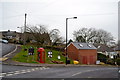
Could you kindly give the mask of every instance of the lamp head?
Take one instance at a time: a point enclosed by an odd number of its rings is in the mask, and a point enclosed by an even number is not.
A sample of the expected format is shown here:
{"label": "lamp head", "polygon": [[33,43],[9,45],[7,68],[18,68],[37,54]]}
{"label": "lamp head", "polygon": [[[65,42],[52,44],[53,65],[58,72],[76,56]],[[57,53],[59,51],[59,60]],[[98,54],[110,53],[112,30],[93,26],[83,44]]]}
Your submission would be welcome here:
{"label": "lamp head", "polygon": [[77,17],[72,17],[75,19],[77,19]]}

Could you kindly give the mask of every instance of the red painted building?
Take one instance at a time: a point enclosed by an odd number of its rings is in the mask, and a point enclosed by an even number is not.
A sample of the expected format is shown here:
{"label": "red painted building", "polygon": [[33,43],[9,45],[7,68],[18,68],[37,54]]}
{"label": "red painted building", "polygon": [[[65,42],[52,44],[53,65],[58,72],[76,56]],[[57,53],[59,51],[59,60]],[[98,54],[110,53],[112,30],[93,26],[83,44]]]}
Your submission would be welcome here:
{"label": "red painted building", "polygon": [[91,44],[89,43],[84,43],[72,42],[74,43],[70,43],[67,48],[67,53],[69,58],[75,60],[79,61],[81,64],[95,64],[97,59],[97,48]]}

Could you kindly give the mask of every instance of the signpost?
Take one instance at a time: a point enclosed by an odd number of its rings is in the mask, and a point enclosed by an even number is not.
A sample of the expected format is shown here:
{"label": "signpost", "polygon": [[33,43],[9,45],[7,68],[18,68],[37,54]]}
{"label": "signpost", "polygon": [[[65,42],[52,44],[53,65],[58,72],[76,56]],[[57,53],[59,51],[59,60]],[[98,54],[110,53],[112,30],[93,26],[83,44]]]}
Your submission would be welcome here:
{"label": "signpost", "polygon": [[51,58],[52,58],[52,51],[49,51],[48,53],[48,57]]}

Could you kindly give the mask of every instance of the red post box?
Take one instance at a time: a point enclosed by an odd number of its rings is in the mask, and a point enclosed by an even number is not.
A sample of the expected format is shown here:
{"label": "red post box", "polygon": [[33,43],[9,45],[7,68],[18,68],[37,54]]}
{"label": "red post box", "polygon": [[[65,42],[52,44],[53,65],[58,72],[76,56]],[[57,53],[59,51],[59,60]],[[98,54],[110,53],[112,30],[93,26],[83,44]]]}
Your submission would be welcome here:
{"label": "red post box", "polygon": [[37,61],[41,63],[45,63],[45,52],[44,48],[38,48],[37,53],[38,51],[37,60]]}

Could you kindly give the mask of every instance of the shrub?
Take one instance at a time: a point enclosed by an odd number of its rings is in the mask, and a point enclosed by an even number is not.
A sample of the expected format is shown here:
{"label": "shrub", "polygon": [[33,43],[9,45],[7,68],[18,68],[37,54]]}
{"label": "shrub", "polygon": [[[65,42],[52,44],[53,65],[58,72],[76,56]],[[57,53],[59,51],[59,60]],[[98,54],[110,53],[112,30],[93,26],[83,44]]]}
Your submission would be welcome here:
{"label": "shrub", "polygon": [[118,58],[114,60],[117,62],[117,65],[120,65],[120,58]]}
{"label": "shrub", "polygon": [[113,59],[107,59],[106,63],[109,64],[114,65],[115,63]]}
{"label": "shrub", "polygon": [[99,60],[102,62],[106,63],[106,60],[109,58],[105,55],[100,53],[98,53],[97,58]]}

